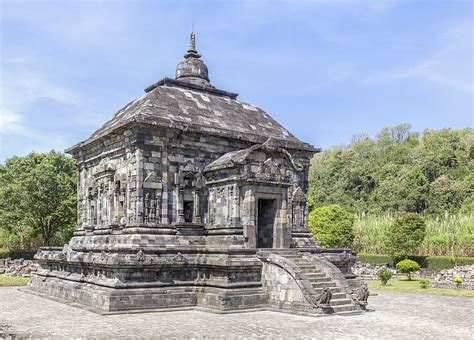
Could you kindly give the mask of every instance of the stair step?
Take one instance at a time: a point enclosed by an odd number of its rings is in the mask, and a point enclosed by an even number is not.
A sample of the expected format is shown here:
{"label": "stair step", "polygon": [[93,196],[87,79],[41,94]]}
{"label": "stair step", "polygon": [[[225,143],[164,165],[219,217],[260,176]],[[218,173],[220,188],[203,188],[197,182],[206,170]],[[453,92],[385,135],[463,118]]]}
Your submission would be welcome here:
{"label": "stair step", "polygon": [[315,266],[311,264],[299,264],[298,266],[303,269],[312,269],[317,270],[316,266]]}
{"label": "stair step", "polygon": [[355,306],[351,304],[346,304],[348,305],[338,305],[333,307],[333,309],[335,313],[342,312],[354,311],[357,310],[356,306]]}
{"label": "stair step", "polygon": [[[341,293],[341,291],[339,287],[328,287],[332,294]],[[316,293],[317,294],[321,294],[323,291],[323,287],[314,287],[313,285],[313,289]],[[344,294],[343,292],[342,294]]]}
{"label": "stair step", "polygon": [[350,305],[351,303],[352,302],[348,299],[347,298],[337,299],[333,299],[335,298],[331,299],[330,304],[332,306]]}
{"label": "stair step", "polygon": [[312,283],[313,288],[324,288],[326,286],[330,288],[333,287],[337,287],[335,282],[330,281],[328,282],[316,282]]}
{"label": "stair step", "polygon": [[308,277],[308,279],[312,284],[315,283],[325,283],[332,282],[331,278],[327,277],[319,277],[313,278],[315,277]]}
{"label": "stair step", "polygon": [[297,264],[311,264],[311,263],[303,259],[296,258],[292,259],[294,258],[286,258],[292,261]]}
{"label": "stair step", "polygon": [[338,293],[333,293],[332,295],[332,299],[345,299],[349,301],[346,294],[342,292],[336,292]]}
{"label": "stair step", "polygon": [[308,273],[304,273],[309,279],[316,278],[326,278],[326,274],[325,274],[321,272],[312,272]]}

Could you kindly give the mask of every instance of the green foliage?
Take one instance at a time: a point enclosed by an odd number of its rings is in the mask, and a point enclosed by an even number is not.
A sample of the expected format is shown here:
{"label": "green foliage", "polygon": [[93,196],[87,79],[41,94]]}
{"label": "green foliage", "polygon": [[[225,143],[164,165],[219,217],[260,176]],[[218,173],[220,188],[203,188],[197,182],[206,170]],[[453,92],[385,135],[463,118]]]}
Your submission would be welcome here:
{"label": "green foliage", "polygon": [[411,273],[417,271],[421,268],[420,267],[418,263],[412,260],[407,259],[401,261],[396,264],[396,271],[402,273],[407,274],[408,278],[408,280],[411,280]]}
{"label": "green foliage", "polygon": [[393,259],[394,258],[389,255],[380,254],[376,254],[358,253],[357,255],[360,260],[365,263],[381,265],[388,265],[392,266],[393,264]]}
{"label": "green foliage", "polygon": [[359,212],[372,214],[410,212],[435,214],[463,212],[468,213],[474,211],[474,129],[469,128],[457,130],[445,129],[437,131],[425,130],[422,135],[411,132],[409,124],[403,124],[382,129],[375,140],[363,134],[359,135],[346,147],[334,147],[314,156],[310,172],[310,186],[309,195],[316,207],[331,204],[337,204],[354,209]]}
{"label": "green foliage", "polygon": [[0,248],[0,259],[4,259],[8,258],[13,259],[18,259],[22,258],[28,260],[32,260],[36,252],[37,251],[29,250],[9,250],[11,249]]}
{"label": "green foliage", "polygon": [[461,206],[460,211],[462,213],[468,214],[473,212],[474,210],[474,193],[471,194],[471,195],[466,198]]}
{"label": "green foliage", "polygon": [[29,277],[13,276],[0,276],[0,287],[17,286],[24,286],[28,285]]}
{"label": "green foliage", "polygon": [[13,157],[7,160],[4,165],[0,165],[0,234],[2,243],[10,248],[31,248],[41,245],[48,245],[64,243],[71,235],[74,229],[76,214],[76,169],[74,160],[54,151],[42,154],[32,153],[24,157]]}
{"label": "green foliage", "polygon": [[398,218],[388,230],[387,235],[387,244],[386,249],[389,254],[396,256],[405,256],[405,257],[414,253],[422,243],[425,236],[426,229],[426,225],[423,219],[416,214],[412,213],[408,213]]}
{"label": "green foliage", "polygon": [[381,282],[381,283],[384,287],[392,277],[392,272],[386,268],[382,268],[377,272],[377,276]]}
{"label": "green foliage", "polygon": [[[452,268],[455,266],[474,265],[474,257],[464,257],[454,258],[446,256],[409,256],[409,259],[413,260],[419,264],[422,268],[426,268],[434,270],[439,270]],[[387,265],[391,266],[395,263],[399,262],[402,259],[396,259],[389,255],[375,254],[358,253],[357,255],[359,259],[363,262],[372,264],[383,265]]]}
{"label": "green foliage", "polygon": [[316,208],[309,214],[309,228],[313,235],[314,239],[318,241],[321,246],[329,248],[334,247],[351,247],[354,239],[354,233],[353,229],[354,217],[351,213],[342,207],[337,205],[331,205],[327,206]]}
{"label": "green foliage", "polygon": [[420,280],[418,281],[421,288],[423,289],[427,289],[429,284],[430,284],[430,281],[425,279]]}
{"label": "green foliage", "polygon": [[438,288],[427,287],[426,289],[421,287],[417,280],[404,280],[392,279],[388,285],[384,286],[378,281],[368,281],[368,287],[371,291],[374,290],[383,290],[403,292],[410,292],[423,294],[448,295],[474,297],[474,291],[469,290]]}
{"label": "green foliage", "polygon": [[[474,256],[474,214],[449,214],[447,213],[440,216],[424,216],[426,224],[426,232],[425,237],[420,247],[413,254],[421,255],[438,256],[448,255],[452,258]],[[354,226],[355,232],[354,249],[358,252],[377,254],[384,253],[388,229],[396,220],[395,216],[390,214],[356,214]]]}
{"label": "green foliage", "polygon": [[463,279],[459,277],[457,277],[452,280],[457,284],[461,284],[463,281]]}

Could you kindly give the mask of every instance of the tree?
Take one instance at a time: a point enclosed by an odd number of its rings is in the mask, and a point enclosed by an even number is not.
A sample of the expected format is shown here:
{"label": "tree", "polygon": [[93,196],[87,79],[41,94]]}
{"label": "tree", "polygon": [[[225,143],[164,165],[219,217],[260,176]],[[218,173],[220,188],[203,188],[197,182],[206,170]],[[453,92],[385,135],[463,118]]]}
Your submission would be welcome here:
{"label": "tree", "polygon": [[32,153],[23,157],[13,157],[7,160],[4,165],[0,165],[0,228],[3,236],[7,238],[7,245],[13,248],[22,248],[34,245],[51,245],[64,242],[71,236],[76,220],[76,172],[75,161],[58,152],[52,151],[48,153]]}
{"label": "tree", "polygon": [[415,213],[408,213],[398,218],[388,230],[387,235],[386,251],[390,254],[396,257],[406,257],[416,251],[421,245],[425,236],[426,229],[426,225],[423,219]]}
{"label": "tree", "polygon": [[401,261],[396,264],[396,271],[402,273],[407,274],[408,278],[408,280],[411,280],[411,273],[420,270],[420,267],[418,263],[412,260],[406,259]]}
{"label": "tree", "polygon": [[378,133],[377,138],[380,140],[385,138],[389,138],[397,143],[402,143],[406,141],[411,137],[412,137],[412,133],[410,132],[411,126],[410,124],[400,124],[395,126],[391,126],[385,127]]}
{"label": "tree", "polygon": [[[355,136],[349,145],[333,147],[315,155],[310,170],[309,196],[314,202],[315,207],[331,204],[337,204],[354,209],[360,213],[390,213],[409,212],[438,214],[447,211],[454,213],[459,212],[474,191],[474,129],[459,129],[425,130],[421,136],[415,132],[411,132],[408,123],[396,126],[383,128],[374,140],[364,135]],[[461,211],[469,209],[469,205]]]}
{"label": "tree", "polygon": [[319,242],[321,246],[330,248],[333,247],[351,247],[354,239],[354,215],[339,205],[329,205],[313,209],[309,216],[309,228],[313,235],[313,238]]}
{"label": "tree", "polygon": [[433,212],[444,211],[455,212],[459,210],[468,197],[470,189],[468,181],[455,180],[446,175],[442,175],[431,182],[429,191],[430,193],[429,206],[429,210]]}

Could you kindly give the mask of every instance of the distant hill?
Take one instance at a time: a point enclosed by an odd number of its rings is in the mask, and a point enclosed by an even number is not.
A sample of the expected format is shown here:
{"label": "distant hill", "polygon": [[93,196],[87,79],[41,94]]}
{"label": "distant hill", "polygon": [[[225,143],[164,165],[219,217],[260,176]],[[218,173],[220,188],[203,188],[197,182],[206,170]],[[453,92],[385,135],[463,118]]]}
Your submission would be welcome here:
{"label": "distant hill", "polygon": [[428,214],[469,212],[474,210],[474,132],[472,128],[458,129],[426,130],[421,133],[411,131],[410,125],[402,124],[397,126],[383,128],[374,140],[363,134],[358,134],[348,146],[331,148],[313,157],[310,173],[310,188],[309,195],[311,207],[332,204],[339,204],[350,208],[357,212],[382,213],[414,212]]}

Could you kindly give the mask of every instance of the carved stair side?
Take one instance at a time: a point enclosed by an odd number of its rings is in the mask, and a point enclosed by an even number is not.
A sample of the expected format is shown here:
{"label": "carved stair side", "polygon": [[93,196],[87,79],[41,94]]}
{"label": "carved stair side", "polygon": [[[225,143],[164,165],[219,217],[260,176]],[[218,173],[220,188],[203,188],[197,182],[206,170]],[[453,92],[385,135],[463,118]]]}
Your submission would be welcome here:
{"label": "carved stair side", "polygon": [[[335,282],[338,287],[346,294],[347,298],[351,300],[352,303],[360,309],[365,310],[365,306],[367,305],[367,300],[369,293],[365,285],[361,287],[360,286],[359,290],[355,290],[350,287],[344,275],[338,267],[332,263],[321,256],[316,255],[308,253],[304,253],[303,257],[318,267]],[[362,300],[360,296],[363,296]]]}
{"label": "carved stair side", "polygon": [[320,303],[321,295],[316,292],[311,283],[304,273],[304,271],[297,266],[294,262],[288,259],[283,256],[273,253],[263,252],[259,251],[256,255],[261,261],[269,263],[278,267],[284,270],[293,279],[300,290],[304,298],[313,309],[320,309],[324,313],[328,313],[328,305],[324,303],[322,304]]}

